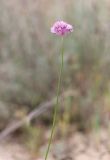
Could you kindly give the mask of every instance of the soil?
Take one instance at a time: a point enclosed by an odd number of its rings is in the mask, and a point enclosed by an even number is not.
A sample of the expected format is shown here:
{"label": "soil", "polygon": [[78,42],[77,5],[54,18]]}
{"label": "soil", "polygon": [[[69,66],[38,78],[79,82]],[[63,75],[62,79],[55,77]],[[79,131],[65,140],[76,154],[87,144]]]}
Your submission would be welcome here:
{"label": "soil", "polygon": [[[52,146],[51,149],[48,159],[49,160],[110,160],[110,142],[109,133],[107,130],[103,129],[101,129],[100,132],[93,132],[86,134],[84,134],[77,132],[72,135],[68,138],[56,141]],[[15,141],[12,139],[0,144],[0,160],[44,160],[44,155],[47,145],[46,146],[42,146],[40,150],[40,156],[39,157],[34,154],[22,144]]]}

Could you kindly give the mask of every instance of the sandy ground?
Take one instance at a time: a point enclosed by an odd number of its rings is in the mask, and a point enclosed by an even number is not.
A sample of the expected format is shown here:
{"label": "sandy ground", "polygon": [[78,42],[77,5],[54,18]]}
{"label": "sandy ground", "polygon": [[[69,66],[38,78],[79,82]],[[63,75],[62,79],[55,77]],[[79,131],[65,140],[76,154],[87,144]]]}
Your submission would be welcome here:
{"label": "sandy ground", "polygon": [[[48,160],[110,160],[110,141],[109,137],[110,137],[108,132],[104,130],[101,130],[100,133],[94,134],[93,132],[89,134],[85,135],[84,135],[80,133],[76,133],[72,135],[68,138],[64,140],[60,140],[54,143],[51,149],[51,152],[48,158]],[[38,157],[33,156],[30,151],[26,149],[23,145],[20,144],[15,141],[10,141],[0,144],[0,160],[44,160],[42,156],[38,158]],[[43,155],[46,147],[43,146],[41,149],[41,155]]]}
{"label": "sandy ground", "polygon": [[6,143],[0,144],[0,160],[31,160],[31,157],[29,153],[28,155],[28,151],[21,145],[13,142],[11,143]]}

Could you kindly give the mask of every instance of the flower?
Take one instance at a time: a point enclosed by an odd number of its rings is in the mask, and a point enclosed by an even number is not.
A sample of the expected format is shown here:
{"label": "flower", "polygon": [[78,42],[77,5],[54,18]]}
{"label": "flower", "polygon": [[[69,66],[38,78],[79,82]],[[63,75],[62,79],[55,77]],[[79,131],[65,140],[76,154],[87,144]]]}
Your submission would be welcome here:
{"label": "flower", "polygon": [[57,35],[62,36],[66,35],[68,33],[73,32],[73,26],[63,21],[56,21],[51,28],[51,33],[53,33]]}

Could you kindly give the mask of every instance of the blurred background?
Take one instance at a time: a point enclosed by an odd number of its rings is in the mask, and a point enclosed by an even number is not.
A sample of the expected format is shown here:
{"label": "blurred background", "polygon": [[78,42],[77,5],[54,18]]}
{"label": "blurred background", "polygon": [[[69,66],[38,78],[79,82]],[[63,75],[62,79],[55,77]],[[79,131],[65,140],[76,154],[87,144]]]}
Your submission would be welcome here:
{"label": "blurred background", "polygon": [[[61,38],[50,33],[50,28],[56,20],[62,20],[66,21],[74,26],[74,32],[68,36],[65,37],[64,69],[61,94],[64,93],[71,93],[70,95],[66,96],[60,104],[57,132],[57,137],[68,135],[71,130],[89,131],[100,126],[103,127],[109,127],[110,113],[110,57],[109,53],[110,49],[110,32],[109,34],[110,26],[110,0],[68,0],[57,0],[53,1],[49,0],[0,0],[0,130],[3,131],[11,122],[15,122],[22,119],[35,108],[41,104],[51,100],[56,97],[56,88],[58,80],[58,71],[60,62],[60,54],[59,54],[61,43]],[[52,109],[31,121],[29,126],[24,126],[15,134],[18,134],[26,140],[27,144],[31,148],[41,145],[43,142],[38,142],[35,137],[44,137],[44,130],[47,134],[47,130],[51,127],[53,111]]]}

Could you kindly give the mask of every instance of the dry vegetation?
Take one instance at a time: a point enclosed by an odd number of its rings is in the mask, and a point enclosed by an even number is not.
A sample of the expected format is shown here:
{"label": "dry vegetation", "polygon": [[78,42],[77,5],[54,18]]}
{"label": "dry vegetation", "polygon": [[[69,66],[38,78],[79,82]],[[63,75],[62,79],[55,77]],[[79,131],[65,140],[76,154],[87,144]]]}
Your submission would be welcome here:
{"label": "dry vegetation", "polygon": [[[75,96],[69,97],[62,102],[61,117],[58,125],[64,132],[60,136],[64,134],[70,128],[71,124],[75,124],[79,130],[94,128],[98,128],[100,124],[109,127],[108,121],[110,120],[110,78],[110,57],[109,53],[110,49],[110,31],[109,33],[110,23],[109,19],[110,15],[110,4],[109,0],[79,0],[61,1],[57,0],[53,1],[47,0],[0,0],[0,131],[10,122],[23,118],[29,112],[39,104],[55,97],[58,71],[57,72],[60,61],[59,57],[60,39],[50,34],[50,26],[56,20],[61,18],[69,22],[74,25],[75,31],[73,34],[65,38],[65,63],[63,83],[63,90],[64,92],[72,90],[72,91]],[[41,117],[40,123],[50,124],[51,116],[50,118],[48,113],[43,117]],[[33,134],[35,128],[32,126],[33,128],[26,130],[29,135]]]}

